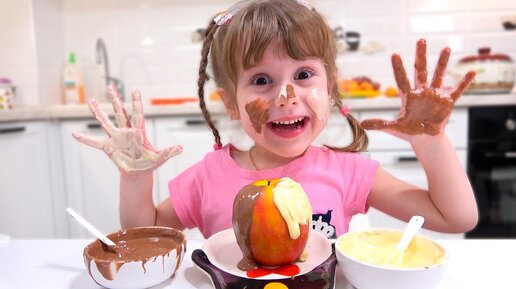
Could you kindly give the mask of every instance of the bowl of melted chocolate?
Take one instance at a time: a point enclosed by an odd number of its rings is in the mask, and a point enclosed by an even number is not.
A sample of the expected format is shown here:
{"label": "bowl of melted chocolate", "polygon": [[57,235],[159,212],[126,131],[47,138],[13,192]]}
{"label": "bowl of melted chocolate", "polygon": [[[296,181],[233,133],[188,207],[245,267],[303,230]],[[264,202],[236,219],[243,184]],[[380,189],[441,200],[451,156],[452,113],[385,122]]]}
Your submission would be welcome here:
{"label": "bowl of melted chocolate", "polygon": [[186,250],[186,238],[181,231],[166,227],[137,227],[128,229],[123,229],[107,236],[117,245],[109,247],[97,239],[85,247],[83,255],[87,271],[94,281],[101,286],[108,288],[148,288],[172,278],[179,268]]}

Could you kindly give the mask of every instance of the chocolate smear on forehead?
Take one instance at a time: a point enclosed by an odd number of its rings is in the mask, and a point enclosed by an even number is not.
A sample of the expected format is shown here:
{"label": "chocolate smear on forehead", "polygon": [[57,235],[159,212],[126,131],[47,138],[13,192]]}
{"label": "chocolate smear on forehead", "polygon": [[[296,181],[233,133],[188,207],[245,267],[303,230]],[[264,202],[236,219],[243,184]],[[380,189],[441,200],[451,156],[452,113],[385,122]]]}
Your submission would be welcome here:
{"label": "chocolate smear on forehead", "polygon": [[249,116],[249,118],[254,128],[257,133],[262,133],[262,124],[266,124],[270,117],[268,112],[269,102],[262,99],[258,99],[246,104],[245,109]]}

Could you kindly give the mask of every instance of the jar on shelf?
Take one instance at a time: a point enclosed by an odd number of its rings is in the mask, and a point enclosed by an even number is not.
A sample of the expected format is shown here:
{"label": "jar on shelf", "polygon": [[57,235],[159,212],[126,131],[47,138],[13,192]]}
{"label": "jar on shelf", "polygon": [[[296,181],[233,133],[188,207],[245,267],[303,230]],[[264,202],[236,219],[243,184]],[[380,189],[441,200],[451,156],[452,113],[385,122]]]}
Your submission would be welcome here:
{"label": "jar on shelf", "polygon": [[10,79],[6,78],[0,77],[0,111],[3,110],[9,110],[13,108],[14,88],[12,84]]}

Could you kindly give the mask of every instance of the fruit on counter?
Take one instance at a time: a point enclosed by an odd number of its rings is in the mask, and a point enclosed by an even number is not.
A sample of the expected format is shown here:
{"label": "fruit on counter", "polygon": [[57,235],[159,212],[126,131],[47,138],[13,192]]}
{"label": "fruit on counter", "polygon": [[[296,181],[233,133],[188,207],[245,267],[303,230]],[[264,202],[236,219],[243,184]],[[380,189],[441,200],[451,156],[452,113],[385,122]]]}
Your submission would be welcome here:
{"label": "fruit on counter", "polygon": [[299,184],[289,178],[262,180],[257,181],[243,187],[235,198],[233,208],[233,227],[237,242],[243,254],[243,258],[238,264],[238,268],[244,271],[255,269],[258,265],[271,266],[278,266],[288,264],[297,260],[301,261],[306,260],[305,248],[310,230],[312,211],[308,198]]}
{"label": "fruit on counter", "polygon": [[380,89],[380,84],[374,81],[370,78],[366,76],[359,76],[361,77],[356,77],[349,79],[343,79],[338,82],[339,92],[342,97],[359,97],[363,98],[379,96],[381,94]]}
{"label": "fruit on counter", "polygon": [[390,86],[386,88],[384,93],[386,97],[399,97],[397,88]]}
{"label": "fruit on counter", "polygon": [[199,98],[195,97],[173,97],[169,98],[152,98],[150,101],[152,106],[153,105],[157,106],[164,105],[179,105],[191,102],[197,102]]}
{"label": "fruit on counter", "polygon": [[209,99],[213,101],[217,101],[221,99],[220,95],[218,94],[217,90],[215,90],[210,94]]}

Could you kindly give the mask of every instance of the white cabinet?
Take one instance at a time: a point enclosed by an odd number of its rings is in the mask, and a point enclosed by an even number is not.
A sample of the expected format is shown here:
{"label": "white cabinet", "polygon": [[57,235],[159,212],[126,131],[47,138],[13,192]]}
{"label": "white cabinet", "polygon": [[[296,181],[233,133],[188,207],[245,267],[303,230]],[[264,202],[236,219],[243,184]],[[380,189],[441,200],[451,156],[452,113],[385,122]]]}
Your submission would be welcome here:
{"label": "white cabinet", "polygon": [[[116,166],[104,152],[76,141],[72,136],[72,132],[79,132],[92,137],[105,138],[106,134],[95,120],[70,120],[61,122],[61,140],[63,148],[64,170],[67,199],[67,205],[73,208],[86,219],[104,233],[110,233],[120,229],[119,208],[119,188],[120,174]],[[69,231],[71,237],[92,237],[89,232],[85,231],[79,224],[69,218]],[[153,127],[153,121],[146,120],[146,128],[150,142],[154,144]]]}
{"label": "white cabinet", "polygon": [[[420,187],[427,189],[428,185],[426,175],[421,165],[418,161],[409,143],[383,132],[375,131],[368,131],[369,141],[369,152],[372,159],[378,160],[383,168],[390,173],[402,180]],[[465,168],[466,164],[467,130],[468,116],[467,109],[455,109],[446,127],[446,132],[456,150],[461,163]],[[385,214],[371,207],[367,214],[369,225],[374,228],[394,228],[403,229],[406,223]],[[372,118],[382,118],[388,120],[392,120],[396,118],[398,114],[397,110],[387,110],[383,111],[367,111],[361,112],[360,117],[361,120]],[[444,234],[422,229],[420,233],[431,238],[443,238],[448,239],[463,238],[464,234]]]}
{"label": "white cabinet", "polygon": [[47,122],[19,122],[15,123],[0,123],[0,233],[9,235],[14,238],[54,238],[57,232],[54,214],[54,197],[52,193],[51,158],[49,152],[50,148],[47,139],[49,134]]}

